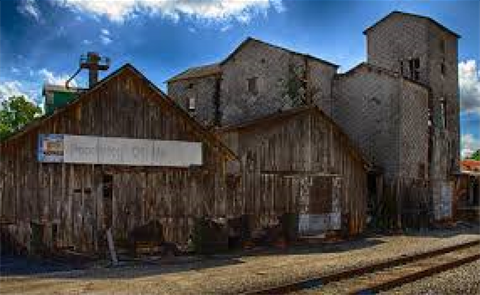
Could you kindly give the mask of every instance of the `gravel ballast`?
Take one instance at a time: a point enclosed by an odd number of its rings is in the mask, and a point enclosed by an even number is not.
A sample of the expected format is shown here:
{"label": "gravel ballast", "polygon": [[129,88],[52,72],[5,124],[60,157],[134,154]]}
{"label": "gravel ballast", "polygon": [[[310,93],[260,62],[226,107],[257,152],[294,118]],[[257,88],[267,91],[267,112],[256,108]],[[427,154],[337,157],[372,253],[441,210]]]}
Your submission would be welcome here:
{"label": "gravel ballast", "polygon": [[476,295],[480,294],[480,261],[477,261],[461,266],[457,268],[440,273],[433,276],[416,281],[379,294],[400,295],[417,295],[421,294],[430,295],[451,295],[455,294],[470,295]]}
{"label": "gravel ballast", "polygon": [[479,239],[478,228],[466,230],[448,230],[392,236],[375,236],[359,240],[336,244],[305,247],[259,254],[219,255],[197,262],[178,265],[147,265],[112,268],[102,268],[28,276],[13,275],[0,277],[0,293],[5,294],[147,294],[236,294],[249,290],[284,284],[289,282],[334,272],[344,269],[392,259],[400,256],[427,251]]}

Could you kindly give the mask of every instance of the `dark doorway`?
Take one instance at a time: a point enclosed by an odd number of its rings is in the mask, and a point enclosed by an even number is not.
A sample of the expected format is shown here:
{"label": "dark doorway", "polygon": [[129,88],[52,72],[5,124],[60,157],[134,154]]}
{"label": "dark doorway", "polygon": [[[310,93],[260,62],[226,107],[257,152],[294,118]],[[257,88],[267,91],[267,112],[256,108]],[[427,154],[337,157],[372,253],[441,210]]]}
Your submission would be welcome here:
{"label": "dark doorway", "polygon": [[104,225],[106,229],[110,228],[112,226],[113,212],[113,176],[110,174],[104,174],[102,179],[103,199],[103,219]]}
{"label": "dark doorway", "polygon": [[381,199],[381,195],[382,175],[375,171],[368,173],[367,180],[368,198],[367,205],[368,203],[367,212],[367,225],[370,227],[378,227],[382,225],[383,220],[382,220],[384,212],[383,211],[383,203]]}
{"label": "dark doorway", "polygon": [[33,222],[31,222],[31,242],[30,244],[32,253],[36,254],[41,253],[44,249],[44,244],[43,240],[44,234],[44,225],[39,223]]}

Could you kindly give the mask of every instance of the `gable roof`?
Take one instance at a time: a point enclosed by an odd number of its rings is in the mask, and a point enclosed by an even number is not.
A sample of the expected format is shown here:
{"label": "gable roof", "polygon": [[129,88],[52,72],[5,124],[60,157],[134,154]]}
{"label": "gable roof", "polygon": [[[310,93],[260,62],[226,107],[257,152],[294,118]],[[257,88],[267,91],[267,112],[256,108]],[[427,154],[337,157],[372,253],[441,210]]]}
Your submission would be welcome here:
{"label": "gable roof", "polygon": [[147,78],[131,64],[127,63],[97,83],[91,88],[78,94],[76,98],[64,106],[54,111],[54,113],[40,117],[22,128],[7,138],[0,142],[0,144],[6,143],[27,133],[40,126],[47,121],[58,116],[81,102],[88,97],[89,94],[100,88],[122,73],[128,71],[134,74],[138,78],[148,85],[157,95],[155,96],[153,101],[157,103],[166,103],[175,113],[183,118],[190,123],[195,130],[206,140],[210,141],[215,146],[219,148],[232,159],[236,159],[238,157],[213,134],[206,129],[179,106],[166,94]]}
{"label": "gable roof", "polygon": [[176,81],[185,80],[196,78],[200,78],[213,75],[220,74],[221,72],[220,64],[218,63],[214,63],[212,64],[211,64],[195,67],[190,68],[176,75],[168,80],[168,82],[172,82]]}
{"label": "gable roof", "polygon": [[341,136],[347,140],[347,145],[354,154],[357,157],[368,167],[373,167],[363,156],[359,149],[354,145],[348,136],[339,125],[334,122],[333,119],[326,114],[318,107],[314,105],[309,105],[295,108],[280,112],[269,115],[256,119],[234,125],[227,126],[216,129],[216,133],[220,135],[226,133],[249,129],[254,128],[260,125],[264,125],[266,126],[273,123],[278,123],[283,122],[287,120],[296,116],[308,113],[312,113],[317,115],[321,117],[331,124],[335,130],[339,132]]}
{"label": "gable roof", "polygon": [[358,73],[358,71],[362,69],[366,69],[370,71],[379,73],[384,74],[392,78],[399,79],[403,79],[411,83],[415,84],[424,88],[427,90],[431,90],[429,86],[413,79],[406,77],[403,76],[399,73],[383,67],[366,62],[362,62],[360,63],[344,73],[337,74],[335,78],[337,79],[339,78],[348,77]]}
{"label": "gable roof", "polygon": [[441,24],[435,20],[429,17],[410,13],[399,11],[393,11],[387,15],[366,29],[362,33],[366,35],[370,30],[374,28],[381,23],[390,18],[393,16],[399,15],[404,16],[408,16],[426,20],[435,25],[441,29],[453,35],[458,38],[461,38],[461,36]]}
{"label": "gable roof", "polygon": [[178,74],[167,80],[168,83],[177,81],[181,80],[185,80],[204,77],[214,75],[221,74],[222,70],[221,67],[240,51],[249,43],[254,42],[288,52],[288,53],[297,55],[320,62],[329,66],[337,68],[340,66],[335,64],[311,55],[297,52],[277,45],[271,44],[261,40],[250,37],[248,37],[229,54],[226,58],[219,62],[202,66],[192,67]]}
{"label": "gable roof", "polygon": [[232,58],[233,56],[241,50],[248,44],[252,42],[258,43],[267,46],[275,48],[292,54],[301,56],[320,62],[332,67],[338,68],[340,66],[335,64],[319,58],[311,55],[294,51],[280,46],[269,43],[266,42],[252,37],[249,37],[246,39],[231,53],[220,63],[222,65]]}

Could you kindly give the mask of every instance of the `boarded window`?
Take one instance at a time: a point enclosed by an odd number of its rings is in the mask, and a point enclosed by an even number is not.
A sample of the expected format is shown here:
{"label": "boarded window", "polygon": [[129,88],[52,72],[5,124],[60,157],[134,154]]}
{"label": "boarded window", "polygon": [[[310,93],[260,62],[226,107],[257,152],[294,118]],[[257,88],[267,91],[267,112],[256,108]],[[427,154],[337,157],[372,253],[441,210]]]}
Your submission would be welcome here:
{"label": "boarded window", "polygon": [[248,91],[249,93],[254,95],[258,94],[258,77],[254,77],[247,79],[247,83]]}
{"label": "boarded window", "polygon": [[414,80],[419,80],[420,72],[420,59],[418,58],[413,58],[409,60],[409,62],[410,78]]}
{"label": "boarded window", "polygon": [[309,213],[313,214],[317,214],[328,213],[332,212],[332,201],[333,196],[332,189],[332,178],[328,177],[314,177],[312,183],[310,192],[309,209]]}

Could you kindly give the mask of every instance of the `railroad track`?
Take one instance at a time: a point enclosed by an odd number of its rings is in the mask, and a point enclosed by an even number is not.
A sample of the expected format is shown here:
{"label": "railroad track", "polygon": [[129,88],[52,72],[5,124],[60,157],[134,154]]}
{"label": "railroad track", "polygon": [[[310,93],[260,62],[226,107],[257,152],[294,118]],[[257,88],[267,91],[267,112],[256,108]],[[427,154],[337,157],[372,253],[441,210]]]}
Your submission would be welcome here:
{"label": "railroad track", "polygon": [[284,294],[295,293],[300,294],[304,292],[310,294],[373,294],[380,291],[388,290],[401,285],[444,271],[448,270],[473,261],[480,259],[480,240],[468,242],[435,250],[401,257],[365,266],[351,268],[333,274],[329,274],[287,284],[244,293],[245,295],[274,294]]}

